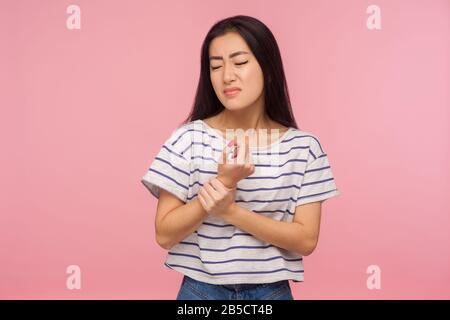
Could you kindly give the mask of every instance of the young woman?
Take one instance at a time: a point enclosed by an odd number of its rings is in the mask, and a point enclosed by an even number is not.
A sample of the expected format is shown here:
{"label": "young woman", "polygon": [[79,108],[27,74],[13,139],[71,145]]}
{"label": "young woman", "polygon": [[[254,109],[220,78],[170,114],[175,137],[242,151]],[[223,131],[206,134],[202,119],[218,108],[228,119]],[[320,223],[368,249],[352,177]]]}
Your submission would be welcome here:
{"label": "young woman", "polygon": [[193,109],[188,117],[167,139],[145,175],[141,181],[158,200],[155,225],[157,243],[169,251],[164,265],[185,275],[176,299],[293,299],[288,280],[299,282],[304,280],[303,257],[312,253],[318,242],[322,201],[339,194],[326,154],[316,135],[298,129],[293,116],[279,49],[273,34],[262,22],[252,17],[239,15],[217,22],[208,33],[202,46],[200,77]]}

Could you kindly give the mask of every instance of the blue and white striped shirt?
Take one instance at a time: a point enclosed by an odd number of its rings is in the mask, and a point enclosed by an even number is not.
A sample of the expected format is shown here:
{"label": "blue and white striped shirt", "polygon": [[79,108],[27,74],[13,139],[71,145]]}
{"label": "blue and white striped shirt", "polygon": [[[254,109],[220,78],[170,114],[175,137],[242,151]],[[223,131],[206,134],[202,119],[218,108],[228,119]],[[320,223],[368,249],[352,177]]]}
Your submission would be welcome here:
{"label": "blue and white striped shirt", "polygon": [[[327,156],[316,135],[291,127],[270,145],[250,147],[255,172],[237,183],[235,201],[238,205],[256,213],[281,221],[292,222],[296,206],[311,202],[320,201],[339,195]],[[212,215],[208,215],[197,230],[170,249],[164,265],[194,279],[213,284],[268,283],[289,279],[297,282],[304,281],[304,273],[302,256],[258,239],[252,235]],[[159,188],[163,188],[187,203],[195,199],[199,190],[210,177],[217,175],[217,169],[220,154],[228,141],[214,129],[201,120],[196,120],[185,124],[174,130],[171,135],[165,142],[141,181],[155,197],[159,199]]]}

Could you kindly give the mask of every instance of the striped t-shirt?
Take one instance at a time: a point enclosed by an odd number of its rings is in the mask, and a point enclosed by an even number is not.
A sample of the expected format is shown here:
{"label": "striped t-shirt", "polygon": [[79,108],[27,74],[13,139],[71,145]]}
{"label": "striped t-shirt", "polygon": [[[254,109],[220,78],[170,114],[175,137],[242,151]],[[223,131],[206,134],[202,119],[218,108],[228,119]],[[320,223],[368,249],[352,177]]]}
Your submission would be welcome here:
{"label": "striped t-shirt", "polygon": [[[275,141],[267,146],[250,146],[252,161],[256,167],[254,173],[238,182],[235,197],[236,204],[251,211],[277,220],[291,222],[294,216],[296,206],[311,202],[320,201],[339,195],[326,153],[318,138],[313,134],[291,127]],[[213,284],[268,283],[284,280],[304,281],[304,273],[302,256],[261,240],[209,213],[198,229],[170,249],[166,258],[165,266],[197,280]],[[208,179],[216,175],[221,152],[228,142],[220,133],[200,119],[184,124],[173,131],[165,142],[141,181],[155,197],[159,199],[159,187],[167,190],[186,203],[195,199],[199,190]]]}

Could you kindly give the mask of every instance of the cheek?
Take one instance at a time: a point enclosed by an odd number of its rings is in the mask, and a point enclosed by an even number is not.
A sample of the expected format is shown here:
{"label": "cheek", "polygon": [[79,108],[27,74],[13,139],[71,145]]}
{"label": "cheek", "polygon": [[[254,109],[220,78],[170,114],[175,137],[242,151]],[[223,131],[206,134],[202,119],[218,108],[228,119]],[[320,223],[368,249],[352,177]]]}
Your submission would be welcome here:
{"label": "cheek", "polygon": [[211,83],[213,87],[216,92],[220,91],[222,80],[223,82],[221,75],[220,77],[219,73],[211,73],[210,78]]}
{"label": "cheek", "polygon": [[210,73],[210,79],[211,83],[214,88],[216,87],[216,77],[214,73]]}
{"label": "cheek", "polygon": [[252,68],[254,69],[250,69],[243,71],[242,75],[242,79],[244,83],[244,88],[250,92],[257,94],[259,94],[263,89],[264,82],[263,77],[261,70],[257,68]]}

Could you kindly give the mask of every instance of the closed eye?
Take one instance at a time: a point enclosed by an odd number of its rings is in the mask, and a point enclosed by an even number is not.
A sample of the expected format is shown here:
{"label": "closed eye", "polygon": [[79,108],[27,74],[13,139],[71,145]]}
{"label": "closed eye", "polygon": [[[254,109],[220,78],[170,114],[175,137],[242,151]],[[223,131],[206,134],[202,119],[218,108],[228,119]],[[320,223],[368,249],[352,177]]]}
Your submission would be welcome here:
{"label": "closed eye", "polygon": [[[242,65],[247,63],[249,61],[247,61],[240,63],[236,63],[236,65]],[[215,70],[221,67],[222,66],[217,66],[219,67],[212,67],[212,70]]]}

